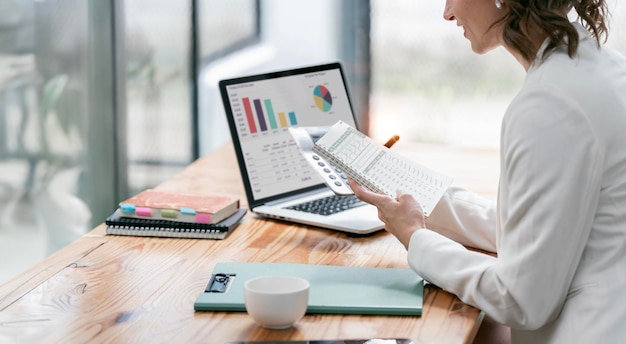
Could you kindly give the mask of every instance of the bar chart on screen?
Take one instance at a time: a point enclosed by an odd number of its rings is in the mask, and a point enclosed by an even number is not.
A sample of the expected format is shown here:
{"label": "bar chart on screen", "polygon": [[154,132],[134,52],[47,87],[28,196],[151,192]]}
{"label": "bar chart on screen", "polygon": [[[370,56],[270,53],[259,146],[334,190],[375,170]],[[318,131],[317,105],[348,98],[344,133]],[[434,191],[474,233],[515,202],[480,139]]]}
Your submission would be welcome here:
{"label": "bar chart on screen", "polygon": [[253,80],[227,86],[228,99],[239,141],[245,152],[243,156],[247,171],[252,178],[252,191],[254,195],[261,198],[274,194],[281,188],[297,186],[307,187],[322,183],[320,177],[313,171],[301,154],[289,131],[290,127],[328,127],[339,120],[354,121],[347,92],[341,74],[337,71],[317,72],[263,80]]}
{"label": "bar chart on screen", "polygon": [[244,89],[231,93],[230,102],[239,126],[239,134],[242,139],[271,131],[283,130],[293,126],[314,126],[322,123],[327,124],[331,122],[328,118],[338,115],[339,111],[345,111],[349,109],[349,101],[335,96],[331,93],[332,86],[327,83],[299,85],[299,87],[287,88],[291,91],[285,94],[284,89],[279,92],[273,92],[257,85],[258,83],[251,83],[249,88]]}
{"label": "bar chart on screen", "polygon": [[286,128],[290,126],[294,126],[298,124],[297,118],[294,111],[282,111],[275,112],[272,100],[269,98],[262,99],[258,98],[252,99],[248,97],[244,97],[240,99],[245,113],[245,117],[249,133],[254,134],[260,131],[274,130],[280,128]]}

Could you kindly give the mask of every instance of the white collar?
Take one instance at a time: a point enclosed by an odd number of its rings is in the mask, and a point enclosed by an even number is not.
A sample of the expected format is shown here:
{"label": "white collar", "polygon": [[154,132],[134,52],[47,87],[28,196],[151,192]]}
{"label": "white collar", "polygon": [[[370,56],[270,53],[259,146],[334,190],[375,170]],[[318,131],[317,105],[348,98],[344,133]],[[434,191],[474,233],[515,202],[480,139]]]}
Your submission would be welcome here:
{"label": "white collar", "polygon": [[[543,60],[543,54],[550,42],[550,38],[546,38],[540,47],[531,66],[529,70],[540,64]],[[575,27],[579,35],[579,42],[592,38],[590,32],[586,29],[578,22],[574,22],[570,23]],[[568,41],[568,37],[564,37],[565,45]]]}

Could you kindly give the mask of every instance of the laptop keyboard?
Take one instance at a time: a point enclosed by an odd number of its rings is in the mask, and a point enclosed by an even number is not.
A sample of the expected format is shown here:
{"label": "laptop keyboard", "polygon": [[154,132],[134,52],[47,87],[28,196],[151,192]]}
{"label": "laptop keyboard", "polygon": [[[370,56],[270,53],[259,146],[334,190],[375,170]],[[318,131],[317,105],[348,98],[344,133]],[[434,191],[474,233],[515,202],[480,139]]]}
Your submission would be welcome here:
{"label": "laptop keyboard", "polygon": [[327,197],[307,202],[294,205],[286,208],[287,209],[317,214],[326,216],[365,205],[367,204],[353,196],[343,196],[333,195]]}

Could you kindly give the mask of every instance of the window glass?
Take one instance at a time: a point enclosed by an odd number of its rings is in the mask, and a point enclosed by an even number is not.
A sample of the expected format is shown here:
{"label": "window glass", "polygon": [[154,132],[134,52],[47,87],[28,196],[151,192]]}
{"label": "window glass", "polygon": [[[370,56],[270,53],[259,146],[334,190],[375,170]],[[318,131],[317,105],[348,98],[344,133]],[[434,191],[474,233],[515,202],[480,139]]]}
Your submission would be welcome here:
{"label": "window glass", "polygon": [[134,194],[146,188],[153,187],[178,172],[192,161],[192,100],[190,92],[191,76],[190,67],[191,1],[147,0],[128,0],[123,2],[124,6],[126,81],[126,120],[129,193]]}
{"label": "window glass", "polygon": [[422,2],[399,0],[390,2],[373,0],[372,21],[373,70],[372,91],[372,134],[384,137],[396,132],[405,140],[441,144],[491,146],[498,145],[499,122],[508,102],[523,80],[524,72],[514,59],[500,49],[478,57],[471,49],[461,30],[453,23],[445,21],[442,16],[444,1],[432,1]]}
{"label": "window glass", "polygon": [[[130,0],[85,2],[69,0],[0,0],[0,252],[11,264],[0,263],[0,284],[84,234],[111,214],[124,192],[133,193],[156,185],[183,169],[194,157],[192,146],[194,118],[192,85],[194,81],[191,59],[193,4],[199,4],[203,11],[198,19],[202,26],[204,54],[209,55],[237,45],[251,35],[258,35],[256,1]],[[124,146],[120,150],[128,161],[116,160],[120,142]],[[114,53],[120,58],[120,74],[115,70]],[[115,75],[121,75],[122,80],[114,82]],[[124,121],[117,127],[116,116]],[[119,37],[113,37],[112,32],[119,32]],[[112,85],[120,86],[119,90],[112,89]]]}
{"label": "window glass", "polygon": [[[209,1],[124,0],[125,54],[127,70],[126,97],[127,148],[129,193],[133,194],[157,184],[179,172],[195,158],[194,145],[196,126],[196,109],[194,87],[199,73],[191,63],[193,51],[192,38],[196,38],[199,58],[198,65],[206,60],[241,47],[258,37],[258,14],[256,1],[251,0]],[[192,28],[194,4],[197,12],[195,34]]]}
{"label": "window glass", "polygon": [[[372,0],[372,96],[371,104],[372,134],[383,139],[393,134],[400,134],[403,140],[456,146],[497,148],[499,142],[500,122],[508,104],[521,86],[526,72],[502,47],[479,57],[472,51],[460,28],[455,23],[443,20],[444,1]],[[608,44],[626,54],[626,3],[614,0],[609,2],[614,14],[610,21],[612,30]]]}
{"label": "window glass", "polygon": [[[525,70],[503,47],[479,56],[473,52],[461,29],[455,23],[443,20],[444,1],[372,0],[371,22],[372,70],[370,113],[370,135],[382,142],[395,134],[400,135],[400,142],[408,142],[411,150],[419,156],[419,162],[453,177],[455,184],[494,200],[497,194],[499,171],[499,146],[501,121],[508,105],[521,87],[525,77]],[[626,3],[612,0],[608,2],[613,14],[608,45],[626,55]]]}
{"label": "window glass", "polygon": [[44,1],[0,1],[0,251],[3,260],[0,264],[0,283],[53,252],[71,242],[91,228],[92,213],[88,201],[93,195],[85,193],[84,182],[92,172],[87,166],[91,159],[88,150],[91,105],[87,34],[90,30],[87,19],[88,3],[59,0]]}

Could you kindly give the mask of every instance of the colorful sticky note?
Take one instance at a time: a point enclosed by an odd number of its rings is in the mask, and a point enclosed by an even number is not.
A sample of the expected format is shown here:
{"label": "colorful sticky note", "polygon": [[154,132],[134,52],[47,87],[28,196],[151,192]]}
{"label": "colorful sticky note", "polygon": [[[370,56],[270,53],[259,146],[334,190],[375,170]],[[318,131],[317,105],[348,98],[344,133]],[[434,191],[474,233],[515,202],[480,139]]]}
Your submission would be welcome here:
{"label": "colorful sticky note", "polygon": [[182,207],[181,206],[180,211],[182,214],[191,215],[195,215],[196,213],[195,209]]}
{"label": "colorful sticky note", "polygon": [[167,209],[161,209],[161,216],[167,218],[177,218],[177,213],[175,210]]}
{"label": "colorful sticky note", "polygon": [[135,206],[134,204],[126,203],[122,203],[119,205],[122,212],[129,213],[134,213],[135,211]]}
{"label": "colorful sticky note", "polygon": [[199,213],[195,215],[195,222],[198,223],[203,223],[207,224],[210,223],[211,218],[211,214]]}
{"label": "colorful sticky note", "polygon": [[151,217],[151,209],[146,207],[136,207],[135,213],[137,214],[135,215],[146,217]]}

